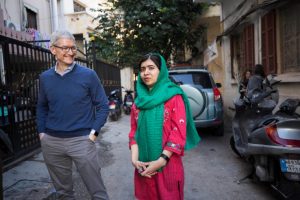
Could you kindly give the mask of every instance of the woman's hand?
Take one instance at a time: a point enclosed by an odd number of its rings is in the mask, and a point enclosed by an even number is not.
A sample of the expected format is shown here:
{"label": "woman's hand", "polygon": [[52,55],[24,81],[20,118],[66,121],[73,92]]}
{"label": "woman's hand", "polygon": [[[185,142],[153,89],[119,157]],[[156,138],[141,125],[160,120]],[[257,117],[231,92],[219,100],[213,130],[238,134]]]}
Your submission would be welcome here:
{"label": "woman's hand", "polygon": [[154,161],[148,162],[148,166],[147,167],[141,174],[143,176],[150,178],[157,173],[157,170],[163,167],[167,164],[166,160],[160,157],[158,157],[160,158]]}
{"label": "woman's hand", "polygon": [[132,165],[137,169],[139,173],[141,173],[147,168],[148,164],[147,162],[144,162],[136,160],[134,161],[132,161]]}

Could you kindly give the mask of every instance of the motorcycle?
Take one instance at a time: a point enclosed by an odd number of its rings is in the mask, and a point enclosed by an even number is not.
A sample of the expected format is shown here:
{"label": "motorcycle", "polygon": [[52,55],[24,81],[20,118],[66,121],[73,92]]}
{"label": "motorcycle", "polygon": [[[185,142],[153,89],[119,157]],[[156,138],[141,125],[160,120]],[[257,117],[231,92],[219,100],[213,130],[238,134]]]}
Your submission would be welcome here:
{"label": "motorcycle", "polygon": [[108,97],[109,105],[109,118],[113,121],[117,121],[121,115],[121,108],[122,102],[120,97],[119,96],[120,89],[116,89],[111,91]]}
{"label": "motorcycle", "polygon": [[125,114],[128,115],[129,115],[131,111],[131,107],[132,107],[134,101],[133,94],[134,91],[125,89],[125,93],[126,93],[124,97],[123,104],[123,109]]}
{"label": "motorcycle", "polygon": [[271,187],[277,191],[280,196],[286,199],[295,197],[300,187],[300,116],[296,111],[300,104],[300,99],[287,99],[281,103],[277,112],[273,113],[273,110],[278,103],[279,97],[276,84],[281,81],[276,81],[272,75],[265,79],[263,89],[254,91],[251,99],[246,97],[242,99],[238,98],[234,101],[235,109],[235,115],[232,122],[232,129],[233,135],[230,140],[230,144],[233,151],[239,156],[251,163],[252,169],[252,173],[239,181],[241,181],[247,178],[254,177],[260,181],[270,183]]}

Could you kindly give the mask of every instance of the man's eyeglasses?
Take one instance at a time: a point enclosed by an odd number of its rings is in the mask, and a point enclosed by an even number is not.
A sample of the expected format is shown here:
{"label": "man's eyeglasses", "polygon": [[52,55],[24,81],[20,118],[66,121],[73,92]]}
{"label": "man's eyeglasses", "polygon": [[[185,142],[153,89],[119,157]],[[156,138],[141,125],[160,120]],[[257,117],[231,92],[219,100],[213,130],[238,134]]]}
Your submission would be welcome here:
{"label": "man's eyeglasses", "polygon": [[63,46],[63,47],[55,45],[52,45],[55,47],[61,49],[64,53],[68,53],[71,49],[72,52],[77,52],[77,47],[76,46],[68,47]]}

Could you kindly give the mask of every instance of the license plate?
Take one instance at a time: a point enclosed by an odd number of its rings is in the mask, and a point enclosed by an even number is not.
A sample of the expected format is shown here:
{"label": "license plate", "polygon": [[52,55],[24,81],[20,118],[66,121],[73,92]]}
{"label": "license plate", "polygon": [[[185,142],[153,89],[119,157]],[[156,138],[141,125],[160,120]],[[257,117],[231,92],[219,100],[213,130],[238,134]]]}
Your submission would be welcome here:
{"label": "license plate", "polygon": [[109,109],[115,109],[116,107],[116,105],[109,105]]}
{"label": "license plate", "polygon": [[132,105],[134,103],[132,102],[126,102],[126,105]]}
{"label": "license plate", "polygon": [[284,172],[300,173],[300,160],[284,159],[280,159],[280,161],[281,171]]}

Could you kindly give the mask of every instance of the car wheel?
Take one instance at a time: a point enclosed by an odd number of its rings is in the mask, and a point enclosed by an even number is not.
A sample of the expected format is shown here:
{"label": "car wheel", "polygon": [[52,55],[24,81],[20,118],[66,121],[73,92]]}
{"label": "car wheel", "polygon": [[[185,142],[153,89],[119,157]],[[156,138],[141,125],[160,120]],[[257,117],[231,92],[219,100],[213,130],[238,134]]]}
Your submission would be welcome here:
{"label": "car wheel", "polygon": [[215,129],[214,132],[216,136],[224,136],[224,123],[223,123]]}

